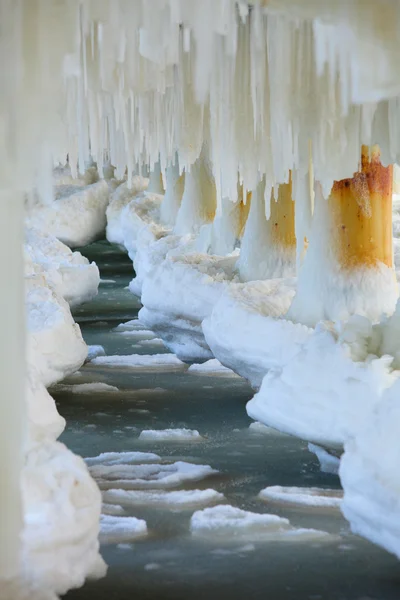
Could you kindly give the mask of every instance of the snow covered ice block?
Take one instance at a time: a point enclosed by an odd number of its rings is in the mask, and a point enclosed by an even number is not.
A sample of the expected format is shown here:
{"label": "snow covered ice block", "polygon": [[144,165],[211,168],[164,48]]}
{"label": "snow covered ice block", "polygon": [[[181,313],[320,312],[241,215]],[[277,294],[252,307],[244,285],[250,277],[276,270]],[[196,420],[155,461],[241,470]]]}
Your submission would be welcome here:
{"label": "snow covered ice block", "polygon": [[130,517],[107,515],[102,515],[100,522],[100,544],[117,544],[127,542],[146,537],[148,533],[147,529],[147,525],[145,521],[134,517]]}
{"label": "snow covered ice block", "polygon": [[363,428],[351,439],[346,442],[345,451],[342,457],[339,472],[344,492],[342,511],[345,517],[349,521],[353,532],[384,548],[400,558],[400,505],[399,436],[400,402],[399,404],[400,382],[399,380],[385,392],[381,401],[369,414]]}
{"label": "snow covered ice block", "polygon": [[258,389],[268,369],[279,367],[284,364],[298,351],[299,345],[313,331],[305,327],[279,318],[287,312],[295,292],[296,284],[295,279],[276,279],[265,281],[256,281],[243,284],[233,283],[227,288],[214,305],[211,312],[202,322],[202,327],[206,341],[214,355],[221,363],[249,381],[253,388]]}
{"label": "snow covered ice block", "polygon": [[271,369],[264,378],[260,390],[247,405],[247,411],[250,417],[265,424],[323,447],[341,450],[345,441],[361,430],[371,411],[380,403],[383,391],[392,385],[398,376],[391,366],[394,358],[388,355],[380,356],[371,352],[376,330],[368,319],[355,315],[344,323],[321,322],[299,346],[295,355],[279,368]]}
{"label": "snow covered ice block", "polygon": [[172,370],[183,370],[187,369],[187,366],[173,354],[164,354],[144,355],[134,354],[132,355],[125,355],[101,356],[96,358],[91,361],[92,365],[111,367],[124,367],[132,369],[137,369],[143,371],[149,371],[156,370],[160,371],[165,370],[167,371]]}
{"label": "snow covered ice block", "polygon": [[127,183],[124,183],[116,188],[116,190],[112,193],[109,204],[106,211],[107,223],[106,232],[106,236],[109,242],[117,245],[124,249],[124,239],[122,231],[121,214],[126,205],[129,204],[136,195],[145,190],[148,184],[148,179],[140,176],[135,176],[133,179],[131,188],[128,187]]}
{"label": "snow covered ice block", "polygon": [[115,489],[111,489],[103,493],[103,501],[110,503],[117,503],[123,506],[149,505],[162,506],[174,509],[184,508],[189,508],[197,506],[206,506],[224,501],[224,495],[212,489],[198,490],[184,490],[168,492],[160,491],[138,491]]}
{"label": "snow covered ice block", "polygon": [[337,475],[339,472],[340,460],[338,457],[331,454],[325,449],[315,444],[309,443],[308,448],[309,451],[315,454],[320,464],[320,468],[321,472],[333,474]]}
{"label": "snow covered ice block", "polygon": [[184,483],[191,481],[200,481],[219,472],[206,465],[201,465],[188,463],[180,461],[170,464],[127,464],[105,465],[96,465],[89,467],[91,475],[95,478],[101,490],[116,489],[116,488],[137,490],[144,489],[167,489],[179,487]]}
{"label": "snow covered ice block", "polygon": [[258,497],[263,500],[280,502],[288,504],[301,505],[313,507],[323,507],[336,508],[340,507],[343,496],[342,490],[337,490],[318,488],[270,486],[261,491]]}
{"label": "snow covered ice block", "polygon": [[125,510],[122,506],[115,504],[108,504],[103,502],[101,509],[101,513],[102,515],[115,516],[126,516]]}
{"label": "snow covered ice block", "polygon": [[44,232],[29,226],[29,218],[27,218],[27,225],[25,229],[25,274],[35,273],[43,275],[51,288],[68,302],[72,308],[90,300],[97,295],[100,277],[98,268],[95,263],[91,263],[78,252],[74,252],[50,233]]}
{"label": "snow covered ice block", "polygon": [[142,321],[159,336],[163,339],[164,343],[183,360],[200,360],[214,358],[206,342],[201,325],[203,320],[210,315],[214,306],[225,289],[235,277],[234,268],[238,256],[228,257],[210,256],[193,252],[189,254],[171,254],[156,268],[149,272],[145,278],[142,291],[142,301],[143,307],[139,315]]}
{"label": "snow covered ice block", "polygon": [[181,429],[167,429],[163,430],[144,430],[139,434],[139,439],[143,441],[160,441],[164,442],[169,441],[173,442],[200,441],[204,440],[204,439],[197,430]]}
{"label": "snow covered ice block", "polygon": [[94,457],[85,458],[85,461],[88,466],[101,465],[108,465],[110,466],[122,464],[138,464],[155,462],[162,459],[157,454],[144,452],[106,452]]}
{"label": "snow covered ice block", "polygon": [[195,512],[191,517],[190,528],[192,534],[226,539],[231,540],[243,539],[293,541],[303,541],[318,540],[330,537],[328,533],[322,531],[310,529],[298,529],[291,526],[289,520],[272,514],[261,514],[247,511],[228,505],[220,505]]}
{"label": "snow covered ice block", "polygon": [[49,204],[37,204],[30,209],[29,216],[29,223],[40,230],[50,233],[71,248],[84,246],[96,240],[104,231],[106,227],[106,210],[109,200],[109,189],[106,181],[103,180],[87,186],[73,185],[60,185],[55,188],[55,201]]}
{"label": "snow covered ice block", "polygon": [[228,368],[223,365],[216,359],[210,359],[204,363],[198,364],[193,364],[189,367],[188,372],[195,374],[216,376],[217,375],[228,377],[238,377],[238,375]]}

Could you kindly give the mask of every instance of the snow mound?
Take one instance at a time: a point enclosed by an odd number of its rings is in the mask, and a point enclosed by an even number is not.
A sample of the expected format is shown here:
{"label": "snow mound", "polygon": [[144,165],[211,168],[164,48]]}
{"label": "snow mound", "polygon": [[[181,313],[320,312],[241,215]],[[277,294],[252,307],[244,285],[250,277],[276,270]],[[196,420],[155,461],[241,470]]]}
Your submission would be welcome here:
{"label": "snow mound", "polygon": [[147,536],[148,531],[146,521],[133,517],[129,517],[106,515],[102,515],[100,522],[100,544],[116,544],[133,541]]}
{"label": "snow mound", "polygon": [[143,441],[201,441],[204,439],[197,430],[191,430],[182,428],[184,429],[176,429],[154,430],[144,430],[139,434],[139,439]]}
{"label": "snow mound", "polygon": [[26,457],[26,461],[22,476],[25,528],[23,532],[23,545],[26,563],[37,581],[60,594],[64,593],[72,587],[80,587],[84,582],[86,577],[105,575],[105,566],[98,552],[99,517],[101,505],[101,496],[95,483],[90,477],[86,466],[82,459],[74,455],[61,443],[49,441],[32,448]]}
{"label": "snow mound", "polygon": [[140,491],[132,491],[111,489],[103,493],[103,500],[109,503],[116,502],[124,506],[130,506],[143,505],[148,506],[153,505],[174,508],[189,508],[195,506],[207,505],[223,501],[224,495],[212,489],[198,490],[184,490],[168,492]]}
{"label": "snow mound", "polygon": [[192,515],[190,523],[191,534],[228,538],[236,540],[242,538],[277,540],[303,541],[318,540],[330,536],[326,532],[310,529],[297,529],[292,527],[288,519],[270,514],[261,514],[247,511],[228,505],[218,505],[218,506],[198,511]]}
{"label": "snow mound", "polygon": [[104,393],[111,393],[120,391],[117,387],[100,382],[92,382],[94,383],[89,383],[69,385],[59,384],[52,389],[57,392],[69,392],[75,394],[81,394]]}
{"label": "snow mound", "polygon": [[79,326],[73,320],[68,304],[51,289],[47,285],[45,279],[38,276],[25,277],[27,323],[28,335],[28,363],[34,365],[40,379],[46,386],[56,383],[80,368],[86,359],[87,353],[87,347],[82,337]]}
{"label": "snow mound", "polygon": [[199,374],[214,375],[220,375],[237,377],[237,374],[230,369],[221,364],[217,359],[211,359],[201,364],[193,364],[189,367],[188,372],[193,373]]}
{"label": "snow mound", "polygon": [[199,481],[219,472],[206,465],[198,465],[179,461],[171,464],[151,464],[129,465],[125,464],[109,465],[96,465],[90,468],[91,475],[96,479],[100,489],[106,490],[119,488],[124,489],[167,489],[177,487],[186,482],[193,481]]}
{"label": "snow mound", "polygon": [[42,274],[51,288],[55,291],[57,295],[63,297],[69,304],[71,308],[90,300],[97,295],[100,276],[96,263],[91,263],[78,252],[74,252],[68,247],[51,234],[27,226],[25,230],[25,251],[26,261],[31,262],[30,267],[33,273]]}
{"label": "snow mound", "polygon": [[60,185],[55,187],[55,201],[49,204],[36,204],[29,210],[29,224],[53,235],[69,247],[73,248],[87,245],[99,238],[105,230],[106,224],[106,210],[109,200],[109,189],[106,181],[102,180],[88,186],[76,185]]}
{"label": "snow mound", "polygon": [[146,178],[139,176],[134,176],[132,179],[132,186],[129,188],[127,183],[124,183],[115,190],[111,196],[109,204],[107,208],[106,215],[107,219],[106,236],[109,242],[124,248],[124,238],[121,221],[121,214],[123,210],[131,201],[135,196],[147,188],[149,180]]}
{"label": "snow mound", "polygon": [[271,486],[264,489],[259,493],[259,497],[263,500],[270,500],[289,504],[302,505],[314,507],[326,507],[335,508],[340,507],[343,495],[343,491],[339,490],[325,489],[312,487],[312,488],[293,487]]}
{"label": "snow mound", "polygon": [[132,464],[150,462],[154,462],[162,459],[157,454],[141,452],[106,452],[94,457],[89,457],[84,460],[88,466],[101,465],[106,464],[110,466],[124,464]]}
{"label": "snow mound", "polygon": [[103,356],[95,358],[91,362],[92,365],[107,366],[128,367],[132,369],[149,370],[183,370],[187,368],[186,365],[173,354],[165,354],[143,355],[134,354],[132,355],[123,355]]}

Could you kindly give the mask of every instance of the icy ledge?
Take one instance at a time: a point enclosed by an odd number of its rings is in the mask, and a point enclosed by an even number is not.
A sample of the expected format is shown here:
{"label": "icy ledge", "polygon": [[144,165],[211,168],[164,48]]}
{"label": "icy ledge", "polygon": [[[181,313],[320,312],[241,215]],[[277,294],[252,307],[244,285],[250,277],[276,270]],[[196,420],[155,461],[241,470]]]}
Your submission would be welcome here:
{"label": "icy ledge", "polygon": [[341,460],[339,473],[344,491],[344,498],[341,511],[350,523],[352,531],[379,545],[400,558],[400,471],[399,436],[398,425],[400,421],[400,405],[399,401],[400,379],[384,395],[381,402],[370,414],[363,429],[353,438],[345,444],[345,452]]}

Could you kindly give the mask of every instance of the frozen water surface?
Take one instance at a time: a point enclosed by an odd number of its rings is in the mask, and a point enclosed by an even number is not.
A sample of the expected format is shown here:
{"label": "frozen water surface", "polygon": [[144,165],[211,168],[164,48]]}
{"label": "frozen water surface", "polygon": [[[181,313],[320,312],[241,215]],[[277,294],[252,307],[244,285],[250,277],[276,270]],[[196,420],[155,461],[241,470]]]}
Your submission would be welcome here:
{"label": "frozen water surface", "polygon": [[[80,384],[101,382],[119,388],[119,392],[77,394],[67,389],[55,391],[59,411],[68,420],[63,439],[72,450],[87,458],[89,466],[129,467],[170,465],[181,462],[196,466],[206,465],[219,472],[198,481],[175,481],[174,487],[158,489],[131,487],[133,501],[123,500],[123,487],[117,487],[119,496],[109,496],[113,501],[104,500],[104,511],[123,510],[124,514],[106,514],[102,527],[108,541],[101,551],[110,568],[105,578],[68,593],[65,600],[212,600],[249,598],[256,600],[394,600],[400,599],[400,573],[397,559],[366,541],[352,535],[339,509],[329,510],[277,500],[265,501],[257,497],[261,490],[270,487],[341,490],[336,474],[321,472],[318,458],[300,440],[256,427],[251,429],[244,405],[254,394],[241,378],[208,373],[206,388],[204,374],[182,370],[172,371],[120,368],[88,363],[81,370]],[[117,283],[101,286],[97,298],[77,310],[75,314],[88,344],[103,346],[107,356],[162,354],[159,344],[132,347],[135,338],[119,335],[115,331],[147,329],[136,319],[140,303],[126,288],[133,276],[132,264],[127,257],[101,241],[85,249],[84,254],[98,263],[103,279],[113,279]],[[271,538],[245,540],[228,529],[224,535],[192,535],[190,528],[192,515],[207,505],[176,508],[172,502],[160,502],[173,493],[205,491],[212,489],[224,496],[226,506],[261,515],[273,514],[289,521],[294,530],[311,529],[324,531],[336,536],[328,541],[311,537],[296,541],[281,541]],[[191,441],[143,443],[138,437],[140,430],[186,429],[199,430],[206,440],[195,444]],[[135,522],[119,521],[123,517],[133,517],[147,523],[147,534],[135,535]],[[126,479],[103,479],[111,485],[103,492],[109,492]],[[97,429],[84,429],[89,424],[95,424]],[[76,383],[71,377],[64,385]]]}

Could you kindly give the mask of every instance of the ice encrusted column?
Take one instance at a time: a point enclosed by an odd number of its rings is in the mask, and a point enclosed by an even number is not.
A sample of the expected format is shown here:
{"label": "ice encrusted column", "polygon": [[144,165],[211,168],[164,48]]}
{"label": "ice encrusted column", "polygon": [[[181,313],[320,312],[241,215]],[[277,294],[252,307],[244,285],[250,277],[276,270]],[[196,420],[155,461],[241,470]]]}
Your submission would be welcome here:
{"label": "ice encrusted column", "polygon": [[181,203],[184,190],[185,176],[183,172],[180,176],[178,157],[176,156],[174,164],[167,167],[166,174],[166,189],[164,198],[161,205],[160,213],[162,222],[172,227],[175,223],[176,219]]}
{"label": "ice encrusted column", "polygon": [[164,194],[164,190],[162,177],[160,163],[159,161],[154,164],[154,167],[150,174],[148,187],[146,191],[159,194]]}
{"label": "ice encrusted column", "polygon": [[177,217],[175,228],[176,235],[184,235],[190,233],[197,233],[202,225],[212,222],[214,218],[216,210],[216,188],[214,178],[212,174],[212,167],[209,158],[207,144],[204,143],[199,157],[185,174],[185,182],[184,191],[180,208]]}
{"label": "ice encrusted column", "polygon": [[296,267],[295,205],[292,199],[292,182],[290,177],[289,183],[279,185],[277,201],[272,191],[268,201],[270,202],[269,219],[266,218],[265,203],[265,180],[261,181],[254,192],[242,242],[240,258],[238,262],[238,268],[240,276],[243,281],[260,280],[294,276]]}
{"label": "ice encrusted column", "polygon": [[313,327],[319,320],[346,320],[353,314],[360,314],[374,321],[379,320],[382,314],[393,314],[398,296],[398,288],[393,267],[392,226],[392,166],[385,167],[381,165],[379,148],[362,146],[361,167],[352,178],[334,182],[328,201],[323,198],[321,186],[316,184],[315,208],[310,237],[310,243],[299,275],[297,293],[288,314],[290,319]]}
{"label": "ice encrusted column", "polygon": [[10,579],[16,576],[20,571],[21,537],[23,521],[21,490],[21,473],[23,465],[23,450],[26,418],[25,403],[25,327],[23,241],[23,210],[24,202],[22,193],[0,191],[1,218],[0,231],[0,275],[1,279],[0,310],[1,331],[0,346],[0,524],[0,587],[2,579]]}

